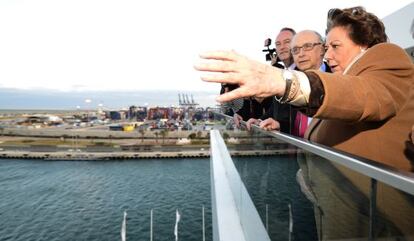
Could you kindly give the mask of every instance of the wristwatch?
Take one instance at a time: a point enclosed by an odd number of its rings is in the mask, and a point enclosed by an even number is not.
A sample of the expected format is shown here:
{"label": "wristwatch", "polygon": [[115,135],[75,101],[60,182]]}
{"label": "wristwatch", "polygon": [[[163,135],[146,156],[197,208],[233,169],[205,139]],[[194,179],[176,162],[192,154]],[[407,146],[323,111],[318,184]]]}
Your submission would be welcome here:
{"label": "wristwatch", "polygon": [[279,102],[282,103],[286,103],[286,101],[288,98],[292,83],[294,81],[295,77],[294,73],[292,71],[284,69],[283,71],[282,69],[282,77],[284,81],[285,79],[286,84],[285,91],[282,97],[278,98],[275,95],[275,99]]}

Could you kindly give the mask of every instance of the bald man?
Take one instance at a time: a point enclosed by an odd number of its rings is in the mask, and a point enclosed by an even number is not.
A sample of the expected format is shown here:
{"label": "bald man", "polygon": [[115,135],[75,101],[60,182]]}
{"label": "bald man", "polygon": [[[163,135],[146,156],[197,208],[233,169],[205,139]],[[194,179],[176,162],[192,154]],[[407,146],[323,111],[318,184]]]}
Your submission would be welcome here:
{"label": "bald man", "polygon": [[291,51],[293,58],[295,64],[298,69],[302,71],[311,70],[319,70],[325,72],[330,72],[329,66],[323,62],[323,58],[325,53],[324,48],[324,42],[320,34],[315,31],[309,30],[305,30],[296,34],[293,38],[291,44]]}

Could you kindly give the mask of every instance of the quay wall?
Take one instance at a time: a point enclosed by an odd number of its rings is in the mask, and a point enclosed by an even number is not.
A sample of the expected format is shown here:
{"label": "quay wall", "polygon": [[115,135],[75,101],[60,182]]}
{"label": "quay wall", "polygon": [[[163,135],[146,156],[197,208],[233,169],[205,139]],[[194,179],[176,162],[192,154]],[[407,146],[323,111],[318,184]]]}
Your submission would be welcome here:
{"label": "quay wall", "polygon": [[[179,158],[205,158],[210,157],[210,150],[199,150],[197,151],[173,152],[108,152],[104,153],[100,152],[89,152],[85,153],[79,152],[40,152],[18,151],[4,151],[0,152],[0,158],[5,159],[30,159],[53,160],[98,160],[116,160],[139,159],[148,159]],[[241,150],[230,151],[231,156],[263,156],[284,155],[288,155],[297,153],[297,150],[289,149],[285,149],[281,150],[253,150],[239,151]]]}
{"label": "quay wall", "polygon": [[[81,138],[91,138],[114,139],[130,139],[132,138],[139,139],[143,137],[142,134],[137,131],[126,132],[122,131],[98,130],[72,129],[47,128],[37,129],[15,128],[6,128],[0,131],[0,135],[11,136],[45,137],[63,137],[70,138],[74,137]],[[186,130],[182,131],[168,131],[164,138],[167,139],[188,138],[190,134],[201,132],[201,138],[208,138],[209,132],[208,130],[200,131],[194,130],[190,131]],[[156,131],[144,131],[144,138],[154,138],[162,139],[161,130]],[[236,138],[244,138],[249,137],[249,134],[244,131],[238,131],[230,130],[225,132]]]}

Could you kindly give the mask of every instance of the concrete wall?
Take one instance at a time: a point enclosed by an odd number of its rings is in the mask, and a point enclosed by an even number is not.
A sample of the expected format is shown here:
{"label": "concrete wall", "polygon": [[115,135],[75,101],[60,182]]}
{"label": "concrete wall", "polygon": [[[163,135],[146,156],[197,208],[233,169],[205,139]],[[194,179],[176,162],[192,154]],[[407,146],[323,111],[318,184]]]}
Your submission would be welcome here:
{"label": "concrete wall", "polygon": [[[0,135],[17,136],[47,137],[60,137],[65,136],[68,138],[74,137],[83,138],[110,138],[114,139],[131,138],[138,139],[142,138],[142,134],[137,131],[131,132],[100,130],[69,130],[53,128],[36,129],[14,128],[5,128],[4,130],[0,130]],[[188,138],[189,135],[193,133],[197,134],[198,131],[169,131],[165,137],[167,139]],[[243,131],[234,131],[225,131],[233,137],[247,137],[249,134]],[[145,138],[156,138],[155,132],[161,133],[159,129],[158,131],[144,131]],[[209,131],[201,131],[201,138],[207,138]],[[158,139],[162,140],[162,135],[158,134]]]}

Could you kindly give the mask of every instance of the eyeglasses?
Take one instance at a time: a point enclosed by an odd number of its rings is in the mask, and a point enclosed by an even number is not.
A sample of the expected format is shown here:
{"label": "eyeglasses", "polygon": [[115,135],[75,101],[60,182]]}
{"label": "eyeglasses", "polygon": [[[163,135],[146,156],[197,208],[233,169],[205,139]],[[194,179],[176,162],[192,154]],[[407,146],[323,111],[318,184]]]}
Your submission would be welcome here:
{"label": "eyeglasses", "polygon": [[291,53],[294,55],[295,55],[299,54],[301,49],[303,49],[305,51],[311,51],[315,46],[323,44],[321,43],[306,43],[301,47],[294,47],[291,49]]}

